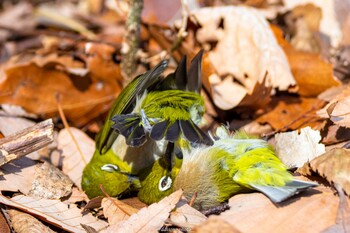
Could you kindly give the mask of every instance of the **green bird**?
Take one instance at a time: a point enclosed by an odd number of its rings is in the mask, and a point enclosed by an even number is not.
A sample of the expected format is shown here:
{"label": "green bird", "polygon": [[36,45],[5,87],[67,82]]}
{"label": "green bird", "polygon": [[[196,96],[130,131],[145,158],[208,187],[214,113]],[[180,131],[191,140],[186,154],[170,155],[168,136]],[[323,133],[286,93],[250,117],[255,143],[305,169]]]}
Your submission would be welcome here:
{"label": "green bird", "polygon": [[[172,144],[185,138],[191,143],[212,143],[212,139],[197,127],[196,123],[204,112],[204,103],[199,93],[195,91],[199,88],[202,51],[193,60],[187,74],[186,57],[183,58],[175,72],[165,77],[161,75],[168,64],[164,60],[152,70],[135,78],[130,84],[125,87],[116,100],[108,115],[107,120],[96,140],[96,149],[93,157],[83,171],[82,188],[90,198],[103,195],[99,187],[101,183],[110,196],[118,196],[140,188],[140,183],[136,175],[142,170],[150,166],[159,159],[164,157],[166,163],[171,164],[171,157],[164,156],[170,140]],[[186,126],[185,131],[182,126]]]}
{"label": "green bird", "polygon": [[[261,139],[252,138],[244,134],[239,133],[234,136],[230,135],[225,127],[219,127],[217,133],[221,138],[217,138],[212,146],[203,146],[183,151],[183,161],[180,169],[173,172],[167,181],[172,185],[165,191],[154,185],[164,180],[163,176],[157,175],[158,180],[150,181],[143,184],[139,193],[139,199],[149,204],[153,202],[158,201],[167,193],[180,189],[182,189],[186,198],[191,199],[196,192],[197,194],[194,204],[195,209],[203,210],[216,206],[225,201],[235,194],[256,191],[262,192],[274,202],[278,203],[286,199],[304,189],[318,185],[316,183],[297,180],[287,171],[287,167],[279,160],[271,146],[265,141]],[[158,167],[154,166],[154,171],[158,174],[164,174]],[[153,193],[151,197],[144,194]],[[158,197],[157,201],[154,197]]]}

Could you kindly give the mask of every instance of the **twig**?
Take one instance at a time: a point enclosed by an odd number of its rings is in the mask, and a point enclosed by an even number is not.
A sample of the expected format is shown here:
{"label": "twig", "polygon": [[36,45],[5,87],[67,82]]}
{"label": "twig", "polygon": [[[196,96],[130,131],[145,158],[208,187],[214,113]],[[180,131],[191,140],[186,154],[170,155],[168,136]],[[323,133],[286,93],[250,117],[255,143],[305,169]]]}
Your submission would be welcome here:
{"label": "twig", "polygon": [[70,127],[67,121],[63,111],[62,106],[60,102],[60,95],[58,94],[57,93],[56,98],[58,111],[64,125],[68,132],[68,133],[71,137],[75,145],[82,160],[85,165],[87,165],[87,162],[85,158],[83,153],[82,152],[80,147],[75,138],[70,129]]}
{"label": "twig", "polygon": [[193,206],[196,199],[198,195],[198,192],[195,192],[192,197],[189,203],[190,206],[192,207]]}
{"label": "twig", "polygon": [[0,166],[4,165],[10,161],[20,158],[45,146],[49,144],[53,141],[53,124],[51,119],[47,120],[39,123],[31,127],[27,128],[7,137],[0,139]]}
{"label": "twig", "polygon": [[141,13],[143,6],[143,0],[130,0],[130,9],[126,23],[126,34],[124,38],[124,42],[123,42],[121,51],[122,55],[122,59],[121,66],[123,77],[124,75],[123,85],[126,86],[132,79],[137,67],[136,58],[137,51],[139,46],[139,42],[141,23]]}

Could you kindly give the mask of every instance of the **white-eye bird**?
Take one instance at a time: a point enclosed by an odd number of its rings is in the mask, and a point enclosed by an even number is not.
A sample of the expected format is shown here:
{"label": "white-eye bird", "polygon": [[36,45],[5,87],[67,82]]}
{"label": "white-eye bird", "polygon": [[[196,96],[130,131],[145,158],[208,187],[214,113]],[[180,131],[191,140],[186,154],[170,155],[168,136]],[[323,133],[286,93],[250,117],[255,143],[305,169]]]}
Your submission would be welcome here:
{"label": "white-eye bird", "polygon": [[[219,136],[212,146],[203,146],[183,151],[183,161],[180,169],[176,169],[166,181],[172,185],[165,191],[154,184],[160,184],[165,178],[158,175],[156,180],[143,184],[139,193],[140,200],[149,204],[159,200],[165,196],[163,194],[182,189],[186,198],[191,199],[195,193],[197,194],[194,203],[194,207],[201,210],[207,209],[216,206],[225,201],[235,194],[256,191],[262,192],[274,202],[278,203],[288,198],[302,190],[317,185],[316,183],[296,180],[276,155],[272,147],[265,141],[261,139],[251,138],[245,134],[239,133],[235,135],[230,135],[224,126],[217,128],[217,136]],[[155,164],[153,168],[157,174],[163,174]],[[154,194],[150,197],[149,192]]]}
{"label": "white-eye bird", "polygon": [[[96,150],[92,159],[83,171],[82,188],[90,198],[101,195],[100,184],[102,184],[107,193],[112,196],[119,196],[129,191],[137,190],[141,186],[137,176],[141,170],[152,165],[157,160],[164,157],[164,161],[168,164],[172,163],[170,157],[166,156],[166,147],[172,147],[167,141],[173,144],[185,137],[189,142],[211,144],[212,140],[209,136],[199,129],[195,122],[199,119],[204,112],[203,101],[199,93],[195,91],[200,85],[200,74],[202,51],[193,60],[187,74],[186,57],[183,58],[175,72],[165,77],[161,75],[167,65],[166,61],[162,62],[152,70],[135,78],[132,82],[125,87],[116,100],[108,115],[107,120],[96,140]],[[167,121],[171,125],[163,125]],[[180,128],[186,124],[186,129]],[[169,111],[173,112],[169,118]],[[184,116],[179,116],[180,112]]]}

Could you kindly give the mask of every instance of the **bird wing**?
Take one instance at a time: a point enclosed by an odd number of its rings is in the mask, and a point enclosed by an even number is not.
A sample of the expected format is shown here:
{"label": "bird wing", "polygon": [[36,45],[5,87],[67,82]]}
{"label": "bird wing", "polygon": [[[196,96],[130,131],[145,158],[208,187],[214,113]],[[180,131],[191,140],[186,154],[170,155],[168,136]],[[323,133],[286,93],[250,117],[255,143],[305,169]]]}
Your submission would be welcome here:
{"label": "bird wing", "polygon": [[137,96],[142,94],[148,88],[153,85],[161,79],[161,76],[168,64],[168,62],[164,60],[161,62],[151,70],[143,74],[138,76],[122,90],[109,112],[107,119],[102,129],[98,135],[96,141],[96,147],[102,155],[110,148],[117,137],[119,133],[111,129],[113,123],[111,120],[114,115],[119,114],[125,114],[131,112],[135,104]]}
{"label": "bird wing", "polygon": [[317,183],[313,182],[304,181],[298,180],[294,180],[290,182],[289,182],[284,186],[278,187],[280,186],[270,186],[254,185],[250,185],[255,189],[261,192],[266,195],[269,199],[275,203],[278,203],[283,201],[294,195],[298,194],[298,193],[311,187],[314,187],[318,185]]}

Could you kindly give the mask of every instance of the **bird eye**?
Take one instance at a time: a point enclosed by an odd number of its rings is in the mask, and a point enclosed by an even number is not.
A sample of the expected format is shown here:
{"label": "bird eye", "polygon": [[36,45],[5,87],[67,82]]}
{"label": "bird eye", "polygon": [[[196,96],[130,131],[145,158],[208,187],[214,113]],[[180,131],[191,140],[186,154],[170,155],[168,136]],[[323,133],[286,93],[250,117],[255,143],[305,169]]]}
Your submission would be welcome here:
{"label": "bird eye", "polygon": [[107,164],[103,165],[100,169],[107,172],[112,172],[120,170],[118,169],[120,168],[116,165],[112,164]]}
{"label": "bird eye", "polygon": [[168,176],[164,176],[160,179],[159,184],[159,186],[158,187],[160,191],[165,191],[171,188],[172,184],[172,179]]}

